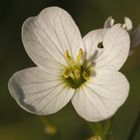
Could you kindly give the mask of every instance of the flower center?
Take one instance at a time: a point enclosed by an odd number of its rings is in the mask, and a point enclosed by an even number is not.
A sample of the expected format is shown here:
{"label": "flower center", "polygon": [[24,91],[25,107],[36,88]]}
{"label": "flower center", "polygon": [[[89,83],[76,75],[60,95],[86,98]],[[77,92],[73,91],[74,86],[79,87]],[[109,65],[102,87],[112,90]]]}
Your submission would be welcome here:
{"label": "flower center", "polygon": [[91,63],[89,61],[85,60],[84,59],[84,53],[82,49],[81,50],[80,48],[79,53],[77,56],[77,60],[75,62],[74,58],[73,58],[70,56],[68,51],[65,52],[65,56],[66,60],[69,65],[69,66],[64,69],[63,76],[64,79],[67,84],[68,85],[73,88],[75,88],[75,89],[79,87],[90,78],[92,69],[91,70],[92,66]]}

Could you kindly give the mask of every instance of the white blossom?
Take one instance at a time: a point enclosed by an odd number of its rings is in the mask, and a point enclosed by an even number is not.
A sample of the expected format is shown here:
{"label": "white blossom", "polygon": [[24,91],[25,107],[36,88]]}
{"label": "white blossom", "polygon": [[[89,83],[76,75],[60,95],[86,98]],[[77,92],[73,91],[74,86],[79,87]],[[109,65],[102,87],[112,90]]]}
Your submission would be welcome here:
{"label": "white blossom", "polygon": [[24,23],[22,29],[22,40],[27,53],[32,60],[37,66],[35,67],[25,69],[15,73],[9,81],[8,85],[10,93],[20,106],[27,111],[33,113],[40,115],[46,115],[54,113],[61,109],[71,100],[72,104],[79,115],[86,120],[95,122],[103,120],[111,117],[125,101],[129,92],[129,85],[128,81],[125,77],[119,70],[125,62],[129,53],[130,41],[128,33],[118,25],[115,25],[107,29],[100,29],[90,32],[82,38],[79,30],[72,18],[65,10],[57,7],[49,7],[40,12],[39,16],[28,18]]}

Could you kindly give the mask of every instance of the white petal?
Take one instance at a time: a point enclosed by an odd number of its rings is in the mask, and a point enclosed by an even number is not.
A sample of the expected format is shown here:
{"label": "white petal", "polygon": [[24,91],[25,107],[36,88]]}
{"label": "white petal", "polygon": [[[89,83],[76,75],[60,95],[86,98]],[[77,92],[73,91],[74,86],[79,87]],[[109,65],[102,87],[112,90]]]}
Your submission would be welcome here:
{"label": "white petal", "polygon": [[111,117],[125,101],[128,95],[129,89],[129,84],[127,80],[123,74],[119,72],[107,70],[103,69],[105,70],[98,70],[95,77],[94,77],[88,81],[76,91],[75,95],[72,99],[72,103],[74,106],[74,107],[79,115],[88,121],[92,121],[94,122],[103,120]]}
{"label": "white petal", "polygon": [[98,59],[93,60],[95,64],[96,69],[103,67],[106,67],[113,70],[119,70],[125,62],[128,56],[130,47],[130,39],[128,34],[125,30],[121,28],[117,25],[114,25],[113,27],[109,29],[109,30],[106,34],[103,40],[103,48],[104,46],[102,53],[96,58]]}
{"label": "white petal", "polygon": [[112,17],[108,17],[105,22],[104,24],[104,28],[111,28],[114,24],[115,21],[114,20]]}
{"label": "white petal", "polygon": [[83,44],[82,40],[81,35],[78,28],[73,20],[69,14],[64,10],[60,8],[56,7],[51,7],[45,9],[41,11],[39,15],[35,17],[31,17],[26,20],[23,25],[22,30],[22,38],[24,46],[28,54],[32,59],[38,66],[43,68],[46,69],[48,60],[49,61],[51,61],[65,65],[66,63],[64,55],[65,51],[68,50],[70,54],[75,56],[79,53],[79,48],[83,48]]}
{"label": "white petal", "polygon": [[74,90],[67,87],[66,86],[63,82],[63,80],[59,77],[41,70],[41,69],[37,68],[29,68],[18,72],[13,75],[8,84],[9,90],[11,94],[13,97],[22,108],[29,112],[41,115],[46,115],[54,113],[58,111],[66,105],[72,97],[74,93]]}
{"label": "white petal", "polygon": [[127,31],[131,31],[133,27],[131,19],[127,17],[125,17],[124,20],[125,23],[122,25],[122,28],[126,29]]}
{"label": "white petal", "polygon": [[131,39],[131,48],[138,47],[136,46],[140,45],[140,26],[138,26],[133,32],[132,30]]}
{"label": "white petal", "polygon": [[83,40],[85,45],[86,51],[86,57],[87,59],[91,59],[98,56],[103,50],[102,48],[98,48],[98,44],[103,41],[104,38],[106,33],[107,33],[108,29],[97,29],[99,30],[95,30],[90,32],[86,35],[84,36]]}

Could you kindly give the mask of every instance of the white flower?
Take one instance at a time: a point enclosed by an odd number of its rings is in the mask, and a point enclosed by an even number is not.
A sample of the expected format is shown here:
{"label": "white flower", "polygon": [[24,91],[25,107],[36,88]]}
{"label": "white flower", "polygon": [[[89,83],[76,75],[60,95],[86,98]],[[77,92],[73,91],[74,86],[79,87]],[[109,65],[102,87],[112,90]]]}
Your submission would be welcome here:
{"label": "white flower", "polygon": [[[133,52],[133,49],[138,46],[140,45],[140,26],[139,26],[135,29],[133,31],[133,25],[131,19],[127,17],[125,17],[124,20],[124,24],[122,24],[118,23],[118,25],[127,31],[128,31],[128,32],[130,36],[131,41],[130,52],[130,56]],[[114,24],[115,20],[111,17],[108,17],[104,24],[104,28],[111,28]]]}
{"label": "white flower", "polygon": [[112,116],[125,101],[128,95],[129,89],[129,83],[123,74],[117,71],[122,67],[128,56],[130,41],[128,33],[123,29],[116,25],[108,29],[100,29],[90,32],[82,39],[81,35],[77,26],[69,14],[61,8],[55,7],[51,7],[43,10],[38,16],[29,18],[24,22],[22,30],[22,40],[26,51],[37,67],[29,68],[18,72],[13,75],[8,84],[10,92],[20,106],[27,111],[33,113],[40,115],[46,115],[54,113],[61,109],[71,100],[72,103],[75,109],[80,116],[89,121],[94,121],[94,122],[106,119]]}

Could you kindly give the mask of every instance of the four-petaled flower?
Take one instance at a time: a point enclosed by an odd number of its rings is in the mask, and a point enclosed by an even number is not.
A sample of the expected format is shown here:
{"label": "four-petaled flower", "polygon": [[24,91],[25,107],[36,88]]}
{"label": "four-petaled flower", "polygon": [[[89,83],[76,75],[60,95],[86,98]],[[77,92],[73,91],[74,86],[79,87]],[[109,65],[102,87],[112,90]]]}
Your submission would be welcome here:
{"label": "four-petaled flower", "polygon": [[24,22],[22,30],[22,39],[26,52],[37,66],[38,67],[28,68],[18,72],[13,75],[8,84],[10,92],[20,106],[27,111],[33,113],[40,115],[46,115],[54,113],[61,109],[71,100],[75,109],[80,116],[89,121],[100,121],[111,117],[124,102],[128,96],[129,88],[129,83],[123,74],[118,71],[126,61],[129,53],[130,41],[128,33],[118,25],[115,25],[107,29],[100,29],[90,32],[82,39],[81,35],[77,26],[69,14],[63,9],[56,7],[51,7],[43,10],[38,16],[29,18]]}

